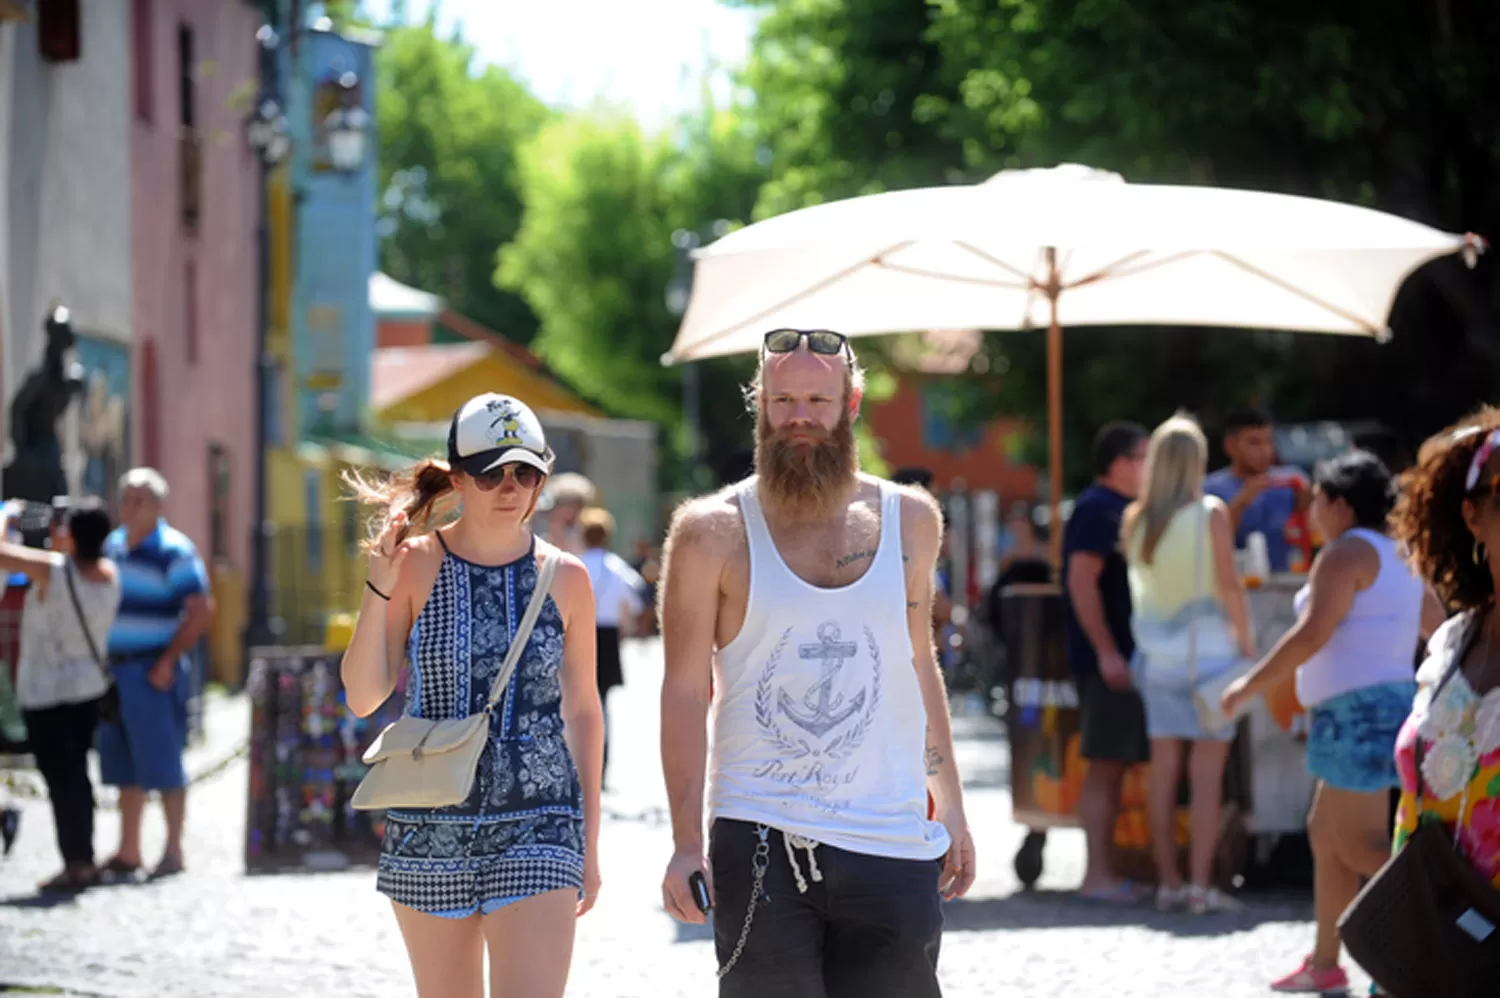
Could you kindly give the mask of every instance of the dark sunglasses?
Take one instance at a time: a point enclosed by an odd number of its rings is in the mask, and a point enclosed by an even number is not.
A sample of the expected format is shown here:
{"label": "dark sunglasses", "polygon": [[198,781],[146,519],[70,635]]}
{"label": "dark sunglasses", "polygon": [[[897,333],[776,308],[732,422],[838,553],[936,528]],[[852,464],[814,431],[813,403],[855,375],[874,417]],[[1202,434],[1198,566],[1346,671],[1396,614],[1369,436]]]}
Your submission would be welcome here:
{"label": "dark sunglasses", "polygon": [[508,475],[514,478],[517,485],[524,489],[532,489],[539,485],[543,477],[542,472],[534,466],[516,463],[502,466],[472,477],[477,488],[485,493],[501,487]]}
{"label": "dark sunglasses", "polygon": [[766,333],[764,340],[764,347],[767,353],[780,354],[795,352],[805,337],[810,353],[825,356],[833,356],[848,350],[848,339],[844,334],[828,330],[777,329]]}

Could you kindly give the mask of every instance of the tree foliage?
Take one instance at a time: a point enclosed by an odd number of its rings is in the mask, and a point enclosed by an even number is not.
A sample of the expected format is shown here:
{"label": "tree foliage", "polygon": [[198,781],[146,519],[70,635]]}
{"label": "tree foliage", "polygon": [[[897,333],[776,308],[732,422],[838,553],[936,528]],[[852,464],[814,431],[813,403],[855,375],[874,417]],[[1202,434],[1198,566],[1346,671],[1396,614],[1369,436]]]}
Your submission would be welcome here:
{"label": "tree foliage", "polygon": [[[895,187],[978,181],[1004,168],[1078,162],[1119,171],[1132,181],[1208,183],[1337,198],[1395,212],[1453,231],[1500,232],[1500,190],[1489,179],[1500,164],[1500,69],[1488,54],[1500,32],[1500,9],[1481,0],[1381,1],[1356,6],[1319,0],[763,0],[764,10],[744,77],[756,93],[756,116],[772,152],[773,175],[761,193],[759,214]],[[1065,424],[1070,482],[1086,476],[1088,436],[1102,420],[1123,417],[1152,421],[1181,404],[1210,416],[1248,400],[1270,403],[1281,419],[1375,417],[1411,434],[1428,433],[1489,392],[1494,372],[1481,348],[1496,337],[1497,287],[1493,260],[1472,275],[1451,259],[1433,264],[1407,286],[1391,319],[1396,340],[1385,347],[1349,339],[1225,330],[1090,330],[1065,334]],[[997,390],[972,415],[1019,414],[1044,427],[1044,344],[1040,335],[992,334],[986,344]]]}
{"label": "tree foliage", "polygon": [[396,279],[439,295],[455,310],[522,344],[531,341],[538,321],[522,297],[496,286],[493,279],[498,248],[513,239],[521,226],[523,209],[517,152],[553,114],[508,72],[495,66],[476,69],[473,48],[457,35],[446,39],[437,35],[433,11],[426,22],[387,28],[376,65],[379,106],[381,212],[381,267]]}
{"label": "tree foliage", "polygon": [[[527,210],[518,238],[503,250],[497,278],[501,285],[523,296],[542,322],[534,347],[553,368],[585,392],[606,401],[618,415],[654,421],[674,432],[682,426],[681,369],[660,366],[675,335],[678,320],[667,310],[666,293],[677,263],[672,236],[677,229],[699,230],[718,218],[740,225],[748,218],[763,177],[752,134],[735,111],[709,108],[684,120],[676,134],[648,136],[628,116],[603,108],[548,123],[521,154],[521,187]],[[701,365],[703,423],[709,454],[723,454],[738,444],[745,426],[736,386],[744,374],[744,363],[719,361]]]}

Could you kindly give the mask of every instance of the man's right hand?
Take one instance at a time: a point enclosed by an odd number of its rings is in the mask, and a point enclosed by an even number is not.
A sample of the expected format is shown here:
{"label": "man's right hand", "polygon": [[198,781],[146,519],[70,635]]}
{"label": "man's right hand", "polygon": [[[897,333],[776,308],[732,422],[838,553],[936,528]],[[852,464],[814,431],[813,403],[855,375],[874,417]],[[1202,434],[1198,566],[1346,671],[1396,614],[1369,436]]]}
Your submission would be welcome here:
{"label": "man's right hand", "polygon": [[662,887],[664,908],[675,920],[690,924],[704,924],[708,916],[697,907],[689,881],[694,873],[701,872],[707,884],[711,905],[715,897],[712,875],[701,848],[696,847],[689,849],[679,849],[673,856],[667,868]]}
{"label": "man's right hand", "polygon": [[1128,665],[1123,657],[1115,651],[1099,655],[1099,669],[1101,677],[1107,685],[1114,689],[1121,690],[1126,690],[1131,688],[1133,684]]}

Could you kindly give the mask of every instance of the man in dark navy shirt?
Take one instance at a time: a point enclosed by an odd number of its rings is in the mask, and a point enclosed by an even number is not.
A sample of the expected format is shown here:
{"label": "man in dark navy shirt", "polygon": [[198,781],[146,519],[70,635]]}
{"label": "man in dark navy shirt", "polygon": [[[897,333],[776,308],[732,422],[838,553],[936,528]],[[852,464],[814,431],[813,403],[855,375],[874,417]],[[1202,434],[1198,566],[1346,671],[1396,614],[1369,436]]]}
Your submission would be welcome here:
{"label": "man in dark navy shirt", "polygon": [[1082,756],[1090,762],[1077,809],[1087,837],[1088,863],[1080,894],[1091,899],[1133,903],[1145,897],[1146,890],[1115,875],[1109,862],[1124,773],[1129,766],[1149,760],[1149,748],[1142,700],[1132,686],[1128,663],[1134,649],[1130,626],[1131,607],[1126,564],[1120,549],[1121,520],[1127,506],[1139,492],[1148,438],[1146,430],[1137,424],[1118,422],[1105,425],[1095,437],[1093,459],[1096,482],[1077,497],[1063,537],[1063,574],[1066,657],[1079,689]]}

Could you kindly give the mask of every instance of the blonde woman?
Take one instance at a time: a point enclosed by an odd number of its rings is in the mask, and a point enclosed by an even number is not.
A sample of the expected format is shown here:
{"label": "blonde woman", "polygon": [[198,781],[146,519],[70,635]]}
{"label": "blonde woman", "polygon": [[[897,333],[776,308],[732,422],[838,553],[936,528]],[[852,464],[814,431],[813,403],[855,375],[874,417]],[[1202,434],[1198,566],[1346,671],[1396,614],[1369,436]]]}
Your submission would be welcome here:
{"label": "blonde woman", "polygon": [[[1223,774],[1235,726],[1205,730],[1193,705],[1193,685],[1230,669],[1255,652],[1246,593],[1235,568],[1233,526],[1224,502],[1202,493],[1207,459],[1206,439],[1196,421],[1180,414],[1157,427],[1148,445],[1141,497],[1127,508],[1121,527],[1133,607],[1132,628],[1137,646],[1137,679],[1145,704],[1151,753],[1148,813],[1159,884],[1156,903],[1164,910],[1184,906],[1197,914],[1238,908],[1239,904],[1210,885],[1220,826]],[[1191,795],[1190,883],[1184,885],[1176,850],[1175,813],[1185,756]]]}

